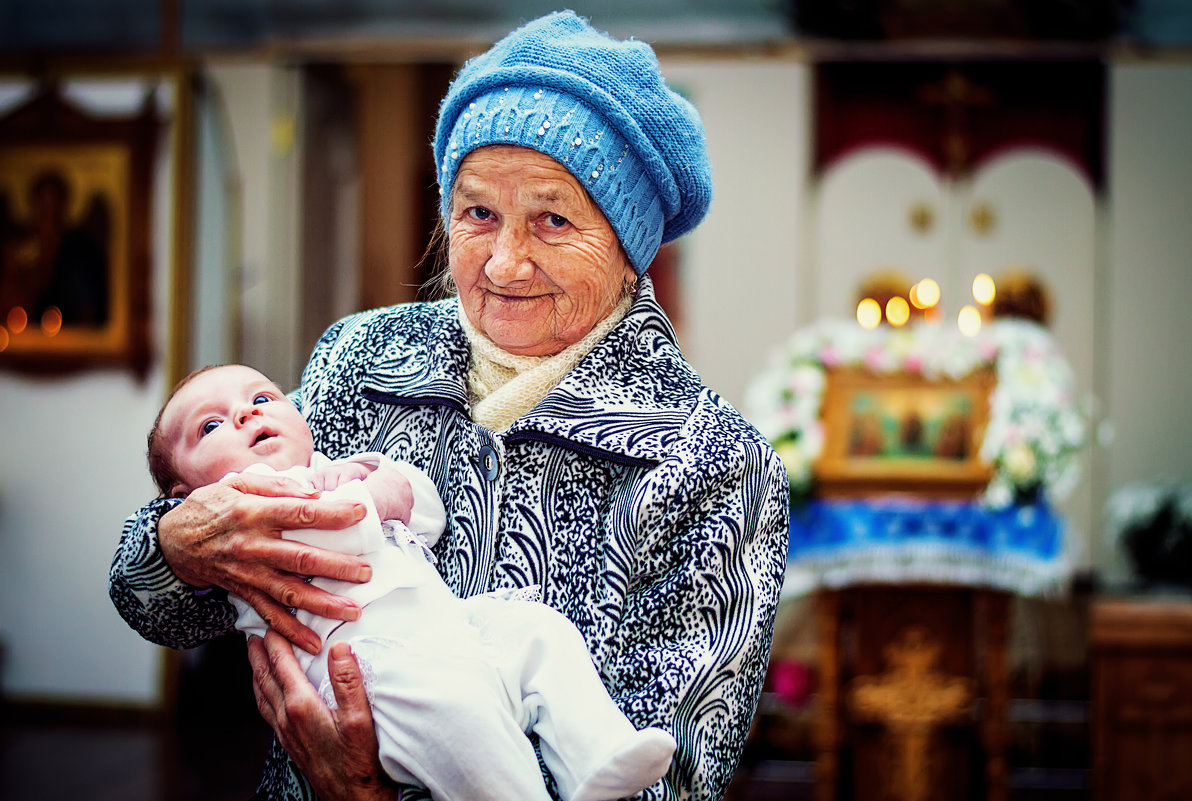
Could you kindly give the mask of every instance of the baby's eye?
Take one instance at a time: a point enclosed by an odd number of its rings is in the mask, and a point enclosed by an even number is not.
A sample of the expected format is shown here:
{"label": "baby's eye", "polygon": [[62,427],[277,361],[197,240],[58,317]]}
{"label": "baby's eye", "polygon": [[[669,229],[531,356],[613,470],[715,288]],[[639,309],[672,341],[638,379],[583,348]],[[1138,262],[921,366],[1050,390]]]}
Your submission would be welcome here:
{"label": "baby's eye", "polygon": [[270,402],[275,399],[268,394],[262,393],[257,395],[253,398],[252,403],[256,405]]}
{"label": "baby's eye", "polygon": [[221,421],[217,419],[212,419],[203,423],[201,427],[201,435],[204,436],[214,431],[221,423]]}

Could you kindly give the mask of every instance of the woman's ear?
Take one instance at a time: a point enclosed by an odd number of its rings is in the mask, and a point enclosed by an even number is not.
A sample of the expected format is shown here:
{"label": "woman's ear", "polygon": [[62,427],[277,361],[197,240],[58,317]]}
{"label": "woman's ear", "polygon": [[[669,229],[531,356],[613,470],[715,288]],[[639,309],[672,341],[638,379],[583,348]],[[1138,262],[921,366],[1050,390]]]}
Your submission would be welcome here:
{"label": "woman's ear", "polygon": [[171,487],[168,496],[170,498],[177,498],[182,499],[186,498],[190,491],[188,487],[180,481],[177,481]]}

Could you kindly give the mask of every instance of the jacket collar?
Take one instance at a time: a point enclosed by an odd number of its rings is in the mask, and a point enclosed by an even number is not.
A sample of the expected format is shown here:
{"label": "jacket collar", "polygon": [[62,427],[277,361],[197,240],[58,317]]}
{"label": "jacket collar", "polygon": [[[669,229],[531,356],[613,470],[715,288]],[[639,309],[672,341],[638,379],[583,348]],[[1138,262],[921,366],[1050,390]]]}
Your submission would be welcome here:
{"label": "jacket collar", "polygon": [[362,382],[361,392],[365,397],[383,402],[404,405],[428,404],[449,406],[465,412],[468,408],[466,377],[469,354],[469,346],[458,320],[458,299],[451,298],[435,302],[397,307],[398,313],[388,315],[385,332],[390,341],[368,368]]}
{"label": "jacket collar", "polygon": [[[656,300],[649,277],[643,275],[635,301],[624,319],[530,412],[515,422],[505,435],[506,442],[540,439],[628,464],[652,467],[663,459],[689,416],[703,384],[681,355],[672,326]],[[363,393],[373,400],[401,404],[438,404],[468,411],[466,380],[468,345],[457,318],[457,299],[426,304],[430,325],[415,326],[420,333],[389,346],[373,365],[363,384]]]}

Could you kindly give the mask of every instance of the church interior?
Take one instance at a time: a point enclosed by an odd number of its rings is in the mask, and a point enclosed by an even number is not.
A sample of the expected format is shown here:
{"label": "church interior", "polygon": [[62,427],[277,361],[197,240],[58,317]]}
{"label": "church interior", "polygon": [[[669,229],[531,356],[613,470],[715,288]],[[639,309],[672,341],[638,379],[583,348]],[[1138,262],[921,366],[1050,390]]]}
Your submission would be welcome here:
{"label": "church interior", "polygon": [[[1192,393],[1192,225],[1192,5],[1180,0],[581,0],[568,5],[602,31],[651,43],[669,84],[700,109],[716,192],[705,222],[660,252],[649,273],[688,358],[704,379],[773,443],[791,479],[791,527],[787,570],[766,683],[727,801],[1172,800],[1192,792],[1192,423],[1184,420]],[[226,800],[252,797],[270,735],[256,713],[239,635],[180,653],[146,643],[124,624],[108,599],[107,574],[124,518],[156,494],[145,467],[145,435],[170,387],[194,366],[244,361],[291,389],[323,329],[353,311],[432,296],[438,195],[430,145],[439,100],[459,65],[522,22],[554,9],[540,0],[411,2],[396,0],[6,0],[0,8],[0,619],[0,799]],[[36,267],[38,215],[54,215],[81,258],[98,260],[103,281],[39,307],[21,265]]]}

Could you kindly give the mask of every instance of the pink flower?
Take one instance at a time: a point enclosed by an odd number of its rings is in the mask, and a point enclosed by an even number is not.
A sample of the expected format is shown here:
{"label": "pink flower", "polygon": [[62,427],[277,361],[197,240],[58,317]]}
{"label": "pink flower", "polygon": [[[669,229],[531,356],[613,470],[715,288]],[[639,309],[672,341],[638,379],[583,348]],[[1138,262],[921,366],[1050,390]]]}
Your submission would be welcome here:
{"label": "pink flower", "polygon": [[824,366],[829,368],[837,366],[840,361],[838,354],[832,344],[827,344],[820,350],[819,359]]}
{"label": "pink flower", "polygon": [[804,662],[793,660],[774,660],[770,663],[765,682],[768,689],[790,705],[800,707],[808,701],[812,691],[814,679],[811,669]]}
{"label": "pink flower", "polygon": [[1022,426],[1016,423],[1012,423],[1006,427],[1005,438],[1006,445],[1016,445],[1022,443],[1025,439],[1025,433]]}
{"label": "pink flower", "polygon": [[866,350],[864,361],[867,368],[872,372],[881,372],[884,364],[883,351],[880,346],[872,346]]}

